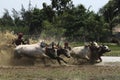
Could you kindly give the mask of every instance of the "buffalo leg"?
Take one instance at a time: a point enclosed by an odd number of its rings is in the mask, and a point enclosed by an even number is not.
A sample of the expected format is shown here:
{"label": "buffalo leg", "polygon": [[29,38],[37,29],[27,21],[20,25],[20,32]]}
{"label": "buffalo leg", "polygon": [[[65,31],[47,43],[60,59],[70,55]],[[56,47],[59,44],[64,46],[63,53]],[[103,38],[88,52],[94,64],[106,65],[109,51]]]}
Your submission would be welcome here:
{"label": "buffalo leg", "polygon": [[101,63],[102,61],[101,57],[100,56],[99,59]]}
{"label": "buffalo leg", "polygon": [[[47,60],[49,60],[54,64],[53,60],[49,57],[43,57],[42,60],[44,65],[47,66],[46,61]],[[60,63],[61,63],[59,60],[57,61]]]}
{"label": "buffalo leg", "polygon": [[60,59],[58,57],[57,60],[60,65],[61,65]]}
{"label": "buffalo leg", "polygon": [[49,60],[54,64],[55,64],[51,58],[50,57],[46,58]]}
{"label": "buffalo leg", "polygon": [[45,58],[46,57],[42,58],[43,63],[46,67],[46,62]]}
{"label": "buffalo leg", "polygon": [[60,60],[61,60],[65,63],[67,64],[67,62],[60,57],[57,57],[57,60],[59,64],[61,64]]}

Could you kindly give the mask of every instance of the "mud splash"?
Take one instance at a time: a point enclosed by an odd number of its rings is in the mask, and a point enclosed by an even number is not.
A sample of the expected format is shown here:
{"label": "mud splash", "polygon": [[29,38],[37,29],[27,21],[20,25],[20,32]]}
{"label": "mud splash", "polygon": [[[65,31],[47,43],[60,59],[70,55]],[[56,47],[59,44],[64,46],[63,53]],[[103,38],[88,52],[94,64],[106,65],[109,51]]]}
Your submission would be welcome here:
{"label": "mud splash", "polygon": [[0,32],[0,42],[1,40],[0,45],[0,67],[2,65],[6,66],[13,65],[29,65],[33,64],[33,61],[31,59],[27,59],[25,58],[21,60],[17,60],[13,58],[14,50],[15,47],[12,43],[12,39],[16,38],[16,35],[11,32],[7,31],[3,32]]}

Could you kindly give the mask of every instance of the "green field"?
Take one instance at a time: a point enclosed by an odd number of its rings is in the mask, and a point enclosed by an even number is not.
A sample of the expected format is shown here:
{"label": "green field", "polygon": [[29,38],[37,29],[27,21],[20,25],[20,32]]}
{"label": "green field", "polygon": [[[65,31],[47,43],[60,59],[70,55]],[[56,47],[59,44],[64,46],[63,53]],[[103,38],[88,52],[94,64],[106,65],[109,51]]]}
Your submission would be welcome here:
{"label": "green field", "polygon": [[118,45],[108,44],[109,48],[110,47],[111,50],[112,51],[104,55],[109,56],[120,56],[120,45]]}

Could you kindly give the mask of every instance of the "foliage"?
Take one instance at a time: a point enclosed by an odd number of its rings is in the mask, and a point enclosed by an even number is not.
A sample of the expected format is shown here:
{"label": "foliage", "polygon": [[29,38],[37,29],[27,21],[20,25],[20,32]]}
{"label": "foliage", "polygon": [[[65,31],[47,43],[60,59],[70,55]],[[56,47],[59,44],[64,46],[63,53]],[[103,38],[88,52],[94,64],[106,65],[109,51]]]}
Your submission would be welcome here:
{"label": "foliage", "polygon": [[7,9],[6,8],[4,14],[1,19],[1,24],[4,26],[9,26],[7,25],[13,26],[14,24],[13,25],[13,20],[9,13]]}
{"label": "foliage", "polygon": [[108,23],[109,25],[109,29],[111,33],[112,36],[112,31],[114,27],[120,23],[120,14],[119,16],[120,10],[120,4],[119,6],[120,1],[118,0],[110,0],[104,7],[100,9],[100,12],[104,18],[105,19],[105,23]]}
{"label": "foliage", "polygon": [[2,30],[9,29],[7,30],[12,30],[16,32],[21,32],[32,35],[41,35],[44,37],[48,37],[60,38],[65,37],[67,40],[72,41],[95,41],[100,41],[105,42],[103,41],[108,41],[109,37],[111,37],[113,33],[112,32],[113,28],[120,23],[120,7],[119,5],[120,1],[118,0],[110,0],[103,8],[102,7],[98,13],[88,10],[90,9],[90,7],[87,9],[81,4],[75,7],[71,0],[51,0],[51,4],[49,5],[48,5],[45,3],[43,3],[43,9],[33,8],[29,5],[29,9],[27,10],[26,11],[23,5],[21,7],[21,11],[16,11],[13,7],[12,11],[13,15],[12,16],[10,15],[8,10],[6,8],[4,14],[0,20],[0,29]]}

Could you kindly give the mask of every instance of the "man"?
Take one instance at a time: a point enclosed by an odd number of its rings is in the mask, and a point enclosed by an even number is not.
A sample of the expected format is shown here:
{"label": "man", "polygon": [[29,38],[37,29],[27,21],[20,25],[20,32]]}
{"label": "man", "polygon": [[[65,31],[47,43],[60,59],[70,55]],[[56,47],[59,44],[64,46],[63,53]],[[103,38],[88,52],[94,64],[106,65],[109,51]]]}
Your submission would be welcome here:
{"label": "man", "polygon": [[68,43],[69,42],[65,42],[64,44],[64,48],[67,49],[71,50],[71,48]]}
{"label": "man", "polygon": [[14,44],[17,46],[23,44],[25,44],[24,40],[22,39],[23,35],[23,33],[18,33],[17,36],[18,34],[18,38],[13,41],[12,44],[16,43]]}

